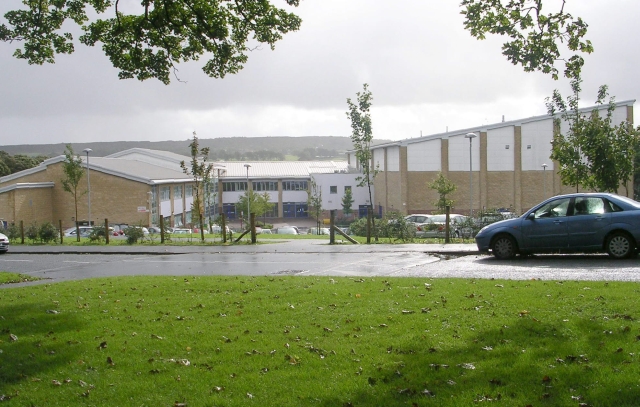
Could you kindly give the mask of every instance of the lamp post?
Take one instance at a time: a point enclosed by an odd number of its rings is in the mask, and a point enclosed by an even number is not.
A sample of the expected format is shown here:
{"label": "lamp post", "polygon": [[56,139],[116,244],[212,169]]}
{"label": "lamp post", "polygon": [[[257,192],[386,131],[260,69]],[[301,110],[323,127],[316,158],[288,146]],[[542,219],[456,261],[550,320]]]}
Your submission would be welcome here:
{"label": "lamp post", "polygon": [[474,133],[467,133],[464,137],[469,139],[469,145],[470,165],[469,169],[470,187],[470,209],[469,216],[472,216],[472,212],[473,192],[472,167],[472,140],[478,136]]}
{"label": "lamp post", "polygon": [[545,163],[542,164],[543,172],[543,183],[544,199],[548,198],[547,197],[546,188],[546,169],[548,165]]}
{"label": "lamp post", "polygon": [[244,164],[245,169],[246,167],[247,175],[247,196],[248,212],[248,220],[247,224],[250,225],[250,219],[251,215],[250,206],[250,197],[249,178],[249,168],[252,166],[249,164]]}
{"label": "lamp post", "polygon": [[86,163],[87,172],[88,194],[88,216],[89,226],[91,226],[91,195],[90,182],[89,161],[89,155],[91,151],[92,153],[92,149],[88,148],[87,148],[82,151],[87,154],[86,155],[87,158]]}

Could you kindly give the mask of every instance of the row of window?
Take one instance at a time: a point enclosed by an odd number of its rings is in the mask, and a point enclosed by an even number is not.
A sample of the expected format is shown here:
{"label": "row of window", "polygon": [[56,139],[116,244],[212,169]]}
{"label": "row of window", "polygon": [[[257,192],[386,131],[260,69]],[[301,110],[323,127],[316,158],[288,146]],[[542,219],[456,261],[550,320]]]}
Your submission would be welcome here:
{"label": "row of window", "polygon": [[[258,192],[267,191],[278,191],[278,181],[253,181],[252,186],[253,190]],[[247,181],[228,181],[222,183],[222,192],[247,191]],[[282,181],[282,187],[283,191],[304,191],[308,190],[308,181]],[[160,189],[160,201],[167,201],[171,199],[171,186],[162,186]],[[174,199],[179,199],[183,197],[183,185],[177,185],[173,187],[173,195]],[[184,187],[185,198],[193,196],[193,185],[188,185]],[[213,184],[209,193],[215,193],[218,189],[217,184]],[[337,193],[337,186],[331,186],[330,191],[331,195]],[[351,190],[351,186],[345,186],[345,192]]]}
{"label": "row of window", "polygon": [[[283,205],[283,217],[288,218],[308,218],[308,204],[305,202],[285,202]],[[246,218],[246,214],[241,213],[237,208],[236,203],[225,203],[223,206],[223,211],[228,219],[236,219],[241,217]],[[272,207],[269,211],[262,215],[259,216],[262,218],[277,218],[278,214],[277,205],[272,205]]]}

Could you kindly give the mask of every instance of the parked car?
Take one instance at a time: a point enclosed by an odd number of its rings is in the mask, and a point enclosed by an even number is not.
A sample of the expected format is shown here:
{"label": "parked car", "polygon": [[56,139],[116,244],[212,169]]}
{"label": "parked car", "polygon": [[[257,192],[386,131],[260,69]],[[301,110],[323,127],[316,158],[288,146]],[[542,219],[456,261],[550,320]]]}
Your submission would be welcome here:
{"label": "parked car", "polygon": [[261,234],[273,234],[271,229],[269,229],[261,228],[260,232],[258,233]]}
{"label": "parked car", "polygon": [[7,236],[1,233],[0,234],[0,254],[3,254],[7,252],[9,248],[9,240]]}
{"label": "parked car", "polygon": [[501,259],[510,259],[519,254],[554,252],[607,252],[612,258],[619,259],[627,258],[637,253],[640,236],[640,203],[629,198],[607,193],[577,193],[552,197],[535,206],[518,218],[505,220],[485,226],[476,236],[476,243],[481,252],[492,252],[495,257]]}
{"label": "parked car", "polygon": [[307,234],[316,235],[330,235],[330,229],[328,228],[324,228],[310,227],[307,232]]}
{"label": "parked car", "polygon": [[[91,233],[93,229],[93,227],[89,226],[79,226],[80,237],[88,237]],[[73,228],[69,228],[64,231],[64,236],[67,237],[76,237],[77,230],[76,227],[71,227]]]}
{"label": "parked car", "polygon": [[[212,233],[217,234],[221,234],[222,230],[221,226],[219,225],[213,225],[212,228]],[[225,230],[227,234],[230,232],[230,228],[226,225],[225,226]]]}
{"label": "parked car", "polygon": [[[437,215],[430,215],[426,222],[421,224],[416,224],[416,237],[426,238],[437,237],[445,237],[446,221],[446,214],[439,214]],[[449,217],[450,237],[464,237],[471,236],[471,230],[465,227],[464,223],[467,219],[466,216],[458,214],[450,214]]]}
{"label": "parked car", "polygon": [[174,228],[172,234],[176,235],[185,234],[191,234],[193,233],[191,229],[185,228]]}
{"label": "parked car", "polygon": [[283,234],[294,235],[298,235],[299,233],[296,227],[292,226],[282,226],[284,227],[279,227],[277,230],[277,234]]}
{"label": "parked car", "polygon": [[412,214],[414,215],[409,215],[404,218],[406,222],[416,224],[422,224],[428,222],[428,219],[434,215],[426,214]]}
{"label": "parked car", "polygon": [[148,236],[150,232],[149,231],[146,227],[136,226],[129,226],[128,228],[124,229],[124,233],[126,236],[127,230],[127,229],[132,228],[140,228],[142,231],[144,236]]}

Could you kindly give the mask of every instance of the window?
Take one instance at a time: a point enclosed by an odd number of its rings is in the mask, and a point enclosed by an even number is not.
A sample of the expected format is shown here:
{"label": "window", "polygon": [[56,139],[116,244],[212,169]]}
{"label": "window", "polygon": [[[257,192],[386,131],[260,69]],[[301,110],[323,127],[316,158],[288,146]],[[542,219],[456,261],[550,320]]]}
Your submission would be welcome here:
{"label": "window", "polygon": [[235,203],[224,203],[223,206],[223,212],[228,219],[235,219],[236,217],[236,207]]}
{"label": "window", "polygon": [[278,207],[277,203],[272,203],[271,208],[264,213],[261,217],[266,218],[277,218],[278,216]]}
{"label": "window", "polygon": [[187,224],[191,224],[192,222],[192,215],[191,211],[187,212],[186,211],[185,218],[185,223]]}
{"label": "window", "polygon": [[223,182],[223,191],[225,192],[240,191],[245,191],[247,187],[247,183],[246,181],[244,182]]}
{"label": "window", "polygon": [[576,197],[574,205],[574,210],[573,214],[577,216],[581,215],[600,214],[605,213],[605,204],[601,198],[593,197]]}
{"label": "window", "polygon": [[350,186],[345,186],[344,189],[345,192],[353,190],[352,189],[352,187]]}
{"label": "window", "polygon": [[550,202],[537,209],[534,213],[534,217],[536,218],[559,217],[563,217],[567,215],[567,211],[569,206],[570,198],[560,198],[562,199],[557,199]]}
{"label": "window", "polygon": [[252,187],[254,191],[277,191],[278,189],[278,183],[275,181],[258,181],[252,183]]}
{"label": "window", "polygon": [[308,188],[306,179],[305,181],[283,181],[283,190],[288,191],[306,191]]}
{"label": "window", "polygon": [[160,190],[160,200],[163,201],[169,201],[170,199],[170,186],[162,186]]}
{"label": "window", "polygon": [[330,194],[337,194],[337,186],[330,186]]}
{"label": "window", "polygon": [[284,202],[283,205],[283,214],[285,218],[308,218],[308,204],[305,202]]}
{"label": "window", "polygon": [[181,199],[182,197],[182,185],[179,185],[174,187],[174,200],[177,199]]}
{"label": "window", "polygon": [[193,187],[192,185],[188,185],[186,186],[185,187],[185,197],[192,197],[193,195]]}

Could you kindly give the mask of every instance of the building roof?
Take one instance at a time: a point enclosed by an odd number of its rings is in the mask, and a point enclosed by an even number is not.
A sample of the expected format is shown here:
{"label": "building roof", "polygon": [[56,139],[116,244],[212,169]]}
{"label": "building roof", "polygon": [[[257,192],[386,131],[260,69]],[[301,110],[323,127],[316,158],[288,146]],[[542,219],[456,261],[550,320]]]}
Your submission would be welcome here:
{"label": "building roof", "polygon": [[[521,126],[522,124],[551,119],[549,114],[535,116],[504,122],[500,122],[496,123],[440,133],[397,141],[370,146],[372,150],[380,148],[399,146],[406,146],[410,144],[422,142],[430,140],[447,138],[453,136],[458,136],[469,133],[485,132],[489,130],[511,126]],[[592,106],[579,109],[579,113],[589,113],[597,108],[602,110],[608,108],[608,105]],[[633,106],[636,99],[615,102],[616,108],[626,106]],[[553,117],[559,118],[561,114],[557,114]],[[352,152],[356,150],[350,150],[347,152]]]}
{"label": "building roof", "polygon": [[[189,169],[191,157],[183,156],[170,152],[138,148],[134,148],[104,157],[97,157],[89,156],[89,166],[92,170],[151,185],[157,184],[180,183],[190,180],[194,177],[185,173],[180,166],[180,161],[185,161]],[[247,179],[247,169],[245,165],[250,165],[248,175],[250,179],[309,179],[311,174],[324,173],[348,173],[348,163],[344,161],[289,161],[267,162],[255,161],[257,162],[211,162],[215,169],[220,169],[221,177],[227,179]],[[65,156],[61,155],[44,161],[39,166],[0,178],[0,183],[18,179],[26,175],[45,170],[47,166],[65,161]],[[79,156],[82,160],[86,164],[87,156]],[[215,170],[213,176],[218,175]]]}

